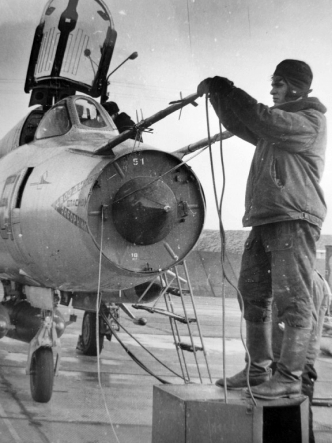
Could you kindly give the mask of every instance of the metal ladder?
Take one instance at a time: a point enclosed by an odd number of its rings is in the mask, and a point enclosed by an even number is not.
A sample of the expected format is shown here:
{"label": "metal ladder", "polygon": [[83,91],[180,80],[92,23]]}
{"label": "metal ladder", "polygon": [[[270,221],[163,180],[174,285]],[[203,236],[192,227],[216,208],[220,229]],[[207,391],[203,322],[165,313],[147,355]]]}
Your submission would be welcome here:
{"label": "metal ladder", "polygon": [[[189,371],[187,359],[185,353],[190,352],[194,358],[200,383],[203,383],[203,378],[198,356],[201,351],[203,353],[207,374],[210,381],[212,384],[212,379],[200,324],[198,317],[186,262],[183,261],[161,275],[164,286],[162,293],[152,307],[140,304],[132,305],[136,309],[142,309],[149,312],[167,316],[169,320],[176,350],[183,378],[186,383],[191,383],[191,375]],[[186,325],[190,342],[185,344],[182,340],[182,334],[180,330],[179,323]],[[183,310],[180,314],[176,312],[176,308],[174,304],[173,297],[179,298],[181,302],[180,306]],[[165,304],[165,309],[158,308],[157,305],[163,297]],[[196,339],[199,343],[195,345],[192,327],[196,328],[197,335]],[[185,278],[180,276],[179,270],[182,266]],[[188,313],[189,308],[190,309],[190,317]]]}

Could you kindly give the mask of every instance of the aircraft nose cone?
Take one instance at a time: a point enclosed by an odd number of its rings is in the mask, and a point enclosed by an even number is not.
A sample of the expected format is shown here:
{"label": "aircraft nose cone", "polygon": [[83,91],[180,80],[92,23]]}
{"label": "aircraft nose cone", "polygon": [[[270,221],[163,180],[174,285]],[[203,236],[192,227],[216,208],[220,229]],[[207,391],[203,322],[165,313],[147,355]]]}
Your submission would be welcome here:
{"label": "aircraft nose cone", "polygon": [[176,198],[173,192],[166,183],[159,179],[154,181],[151,177],[137,177],[124,184],[119,190],[115,197],[112,208],[113,220],[116,228],[123,238],[134,244],[143,245],[148,245],[153,244],[165,238],[172,229],[176,220],[177,208],[177,203]]}

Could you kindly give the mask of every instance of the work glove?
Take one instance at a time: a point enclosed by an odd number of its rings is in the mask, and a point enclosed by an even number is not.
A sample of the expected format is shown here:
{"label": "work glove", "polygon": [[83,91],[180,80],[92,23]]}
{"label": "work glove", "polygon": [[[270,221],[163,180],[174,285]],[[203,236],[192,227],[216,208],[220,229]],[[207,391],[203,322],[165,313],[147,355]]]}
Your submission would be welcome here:
{"label": "work glove", "polygon": [[204,94],[208,94],[209,92],[210,86],[212,79],[213,78],[206,78],[206,79],[200,82],[197,88],[197,93],[199,96],[203,96]]}
{"label": "work glove", "polygon": [[226,97],[234,88],[234,83],[226,78],[217,76],[213,78],[208,78],[204,80],[198,85],[197,92],[198,95],[201,96],[208,93],[212,94],[216,94],[220,97]]}

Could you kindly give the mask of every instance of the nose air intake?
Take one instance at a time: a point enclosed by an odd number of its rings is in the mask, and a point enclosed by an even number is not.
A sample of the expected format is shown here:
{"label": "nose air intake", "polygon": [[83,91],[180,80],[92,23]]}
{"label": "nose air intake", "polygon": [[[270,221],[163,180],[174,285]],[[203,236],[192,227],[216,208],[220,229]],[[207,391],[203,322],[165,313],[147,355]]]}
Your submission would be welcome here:
{"label": "nose air intake", "polygon": [[184,259],[194,246],[203,228],[205,212],[205,202],[200,183],[190,168],[173,155],[159,151],[146,149],[141,151],[126,154],[107,164],[97,177],[91,190],[88,205],[88,229],[98,247],[102,249],[103,255],[117,267],[129,272],[154,274],[165,270]]}
{"label": "nose air intake", "polygon": [[177,207],[176,198],[174,194],[167,184],[160,180],[154,181],[148,177],[139,177],[129,181],[121,187],[115,197],[113,205],[113,220],[116,228],[123,238],[131,243],[139,245],[150,245],[162,240],[170,233],[176,221],[176,211]]}

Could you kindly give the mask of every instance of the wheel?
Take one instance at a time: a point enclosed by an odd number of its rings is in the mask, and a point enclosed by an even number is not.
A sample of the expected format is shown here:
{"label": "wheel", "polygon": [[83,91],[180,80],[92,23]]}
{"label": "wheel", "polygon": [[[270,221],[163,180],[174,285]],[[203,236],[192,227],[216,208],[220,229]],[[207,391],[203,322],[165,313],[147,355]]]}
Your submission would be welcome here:
{"label": "wheel", "polygon": [[[82,333],[80,343],[80,350],[86,355],[93,356],[97,356],[97,345],[96,322],[96,312],[88,312],[86,311],[83,318],[82,325]],[[99,334],[99,353],[102,351],[104,339],[104,335]]]}
{"label": "wheel", "polygon": [[43,403],[47,403],[51,398],[53,390],[54,375],[54,371],[53,352],[51,348],[47,347],[39,347],[34,353],[32,357],[31,363],[30,378],[30,386],[32,398],[37,402]]}

